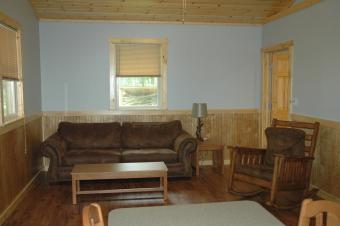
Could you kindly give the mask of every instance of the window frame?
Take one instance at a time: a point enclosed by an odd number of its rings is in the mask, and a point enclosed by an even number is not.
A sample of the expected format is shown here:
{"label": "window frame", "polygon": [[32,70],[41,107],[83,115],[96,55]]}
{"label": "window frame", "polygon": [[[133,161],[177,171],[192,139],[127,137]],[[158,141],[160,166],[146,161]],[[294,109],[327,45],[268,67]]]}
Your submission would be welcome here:
{"label": "window frame", "polygon": [[[140,38],[113,38],[109,40],[110,62],[110,110],[124,110],[122,111],[131,110],[167,110],[167,52],[168,40],[165,38],[150,39]],[[115,46],[118,44],[159,44],[161,47],[161,57],[160,61],[161,65],[161,75],[158,79],[158,106],[152,107],[153,106],[147,107],[123,107],[119,106],[119,102],[118,97],[119,99],[116,71],[116,51]]]}
{"label": "window frame", "polygon": [[[18,79],[13,79],[7,78],[1,75],[0,76],[0,127],[4,127],[12,123],[20,120],[24,118],[24,98],[23,100],[24,91],[23,84],[24,84],[22,72],[22,44],[21,25],[17,22],[0,11],[0,22],[1,26],[4,26],[15,31],[16,33],[17,55]],[[16,89],[15,96],[15,102],[16,114],[10,115],[10,117],[7,116],[7,121],[4,115],[3,82],[4,80],[11,81],[16,81],[15,91]]]}

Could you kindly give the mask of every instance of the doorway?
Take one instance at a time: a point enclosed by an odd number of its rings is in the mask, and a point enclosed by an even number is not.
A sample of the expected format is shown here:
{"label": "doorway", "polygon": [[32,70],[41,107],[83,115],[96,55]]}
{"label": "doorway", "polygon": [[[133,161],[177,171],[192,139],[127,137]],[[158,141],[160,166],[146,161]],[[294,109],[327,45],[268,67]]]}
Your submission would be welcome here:
{"label": "doorway", "polygon": [[262,49],[262,81],[261,124],[260,129],[262,147],[266,145],[266,141],[264,133],[265,128],[270,126],[273,118],[284,120],[289,120],[291,111],[291,101],[292,91],[291,92],[292,75],[293,41],[292,40],[288,42],[282,43],[266,48]]}

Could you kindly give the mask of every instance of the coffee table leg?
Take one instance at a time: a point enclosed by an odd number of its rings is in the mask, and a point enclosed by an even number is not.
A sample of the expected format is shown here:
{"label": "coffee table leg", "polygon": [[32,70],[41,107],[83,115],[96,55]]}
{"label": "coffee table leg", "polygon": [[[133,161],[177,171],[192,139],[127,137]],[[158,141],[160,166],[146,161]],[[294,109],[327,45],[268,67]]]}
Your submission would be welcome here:
{"label": "coffee table leg", "polygon": [[72,202],[73,204],[77,204],[77,180],[73,178],[72,179]]}
{"label": "coffee table leg", "polygon": [[168,198],[168,186],[167,175],[166,173],[163,177],[163,186],[164,198],[164,202],[167,202]]}

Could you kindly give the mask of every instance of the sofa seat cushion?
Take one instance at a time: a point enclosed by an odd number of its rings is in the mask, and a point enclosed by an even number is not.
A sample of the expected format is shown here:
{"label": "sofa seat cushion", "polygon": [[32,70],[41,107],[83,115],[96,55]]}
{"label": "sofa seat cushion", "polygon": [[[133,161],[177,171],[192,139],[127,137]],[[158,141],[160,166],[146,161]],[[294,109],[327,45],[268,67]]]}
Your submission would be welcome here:
{"label": "sofa seat cushion", "polygon": [[178,160],[178,156],[176,152],[170,149],[127,149],[122,152],[122,162],[153,162],[162,161],[166,163],[170,163],[177,162]]}
{"label": "sofa seat cushion", "polygon": [[72,166],[76,164],[86,164],[105,163],[116,163],[120,162],[121,158],[121,150],[119,149],[70,149],[65,155],[63,159],[63,165],[70,166]]}
{"label": "sofa seat cushion", "polygon": [[236,173],[239,173],[263,179],[269,181],[273,180],[272,179],[273,173],[273,167],[265,165],[248,165],[244,166],[240,166],[235,169]]}
{"label": "sofa seat cushion", "polygon": [[58,128],[58,132],[63,139],[67,142],[68,149],[114,149],[121,148],[121,127],[120,123],[116,122],[108,123],[81,123],[61,122]]}
{"label": "sofa seat cushion", "polygon": [[130,149],[158,148],[172,148],[174,144],[176,138],[182,131],[182,127],[181,122],[177,120],[178,121],[164,122],[124,122],[122,126],[122,142],[123,148]]}

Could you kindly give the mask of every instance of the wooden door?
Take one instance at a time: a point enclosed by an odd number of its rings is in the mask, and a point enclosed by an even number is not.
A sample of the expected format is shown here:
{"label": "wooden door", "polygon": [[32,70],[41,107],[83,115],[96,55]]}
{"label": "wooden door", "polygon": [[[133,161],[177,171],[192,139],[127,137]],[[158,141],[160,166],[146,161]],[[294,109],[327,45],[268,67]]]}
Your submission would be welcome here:
{"label": "wooden door", "polygon": [[274,52],[272,53],[271,76],[271,119],[276,118],[276,119],[287,120],[289,119],[290,110],[291,88],[291,81],[290,64],[289,53],[288,49],[283,51]]}
{"label": "wooden door", "polygon": [[293,41],[287,41],[289,42],[282,43],[262,49],[262,85],[261,108],[261,125],[259,128],[259,134],[261,134],[260,142],[262,147],[266,147],[266,140],[264,132],[267,127],[271,125],[273,118],[284,120],[290,120],[291,86],[293,50],[294,45]]}

